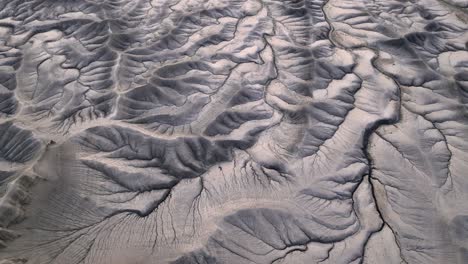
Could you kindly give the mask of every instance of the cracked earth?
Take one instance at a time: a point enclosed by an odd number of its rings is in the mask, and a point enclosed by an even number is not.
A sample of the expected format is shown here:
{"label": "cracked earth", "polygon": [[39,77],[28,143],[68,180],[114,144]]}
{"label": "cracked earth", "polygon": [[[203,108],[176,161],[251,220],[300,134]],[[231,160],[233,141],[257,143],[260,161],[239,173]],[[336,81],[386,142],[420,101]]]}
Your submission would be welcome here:
{"label": "cracked earth", "polygon": [[422,263],[468,263],[468,1],[462,0],[77,0],[0,0],[0,264],[261,264]]}

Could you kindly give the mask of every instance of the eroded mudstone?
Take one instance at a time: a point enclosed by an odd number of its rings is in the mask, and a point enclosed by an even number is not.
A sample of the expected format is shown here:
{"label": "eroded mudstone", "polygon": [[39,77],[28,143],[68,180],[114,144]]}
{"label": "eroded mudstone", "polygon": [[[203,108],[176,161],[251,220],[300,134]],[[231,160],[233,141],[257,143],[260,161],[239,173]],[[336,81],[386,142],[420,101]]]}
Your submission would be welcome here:
{"label": "eroded mudstone", "polygon": [[0,0],[0,264],[89,264],[172,263],[176,264],[259,263],[291,264],[310,263],[468,263],[468,108],[468,13],[464,1],[272,0],[140,0],[102,1]]}

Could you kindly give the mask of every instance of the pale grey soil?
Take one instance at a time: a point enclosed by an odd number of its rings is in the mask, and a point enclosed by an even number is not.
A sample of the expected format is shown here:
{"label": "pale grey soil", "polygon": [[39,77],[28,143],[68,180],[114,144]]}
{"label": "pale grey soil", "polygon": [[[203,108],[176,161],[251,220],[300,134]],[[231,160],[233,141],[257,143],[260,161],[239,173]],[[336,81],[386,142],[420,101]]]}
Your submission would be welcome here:
{"label": "pale grey soil", "polygon": [[277,264],[404,263],[468,263],[468,2],[464,0],[264,0],[0,0],[0,264],[219,264],[273,263]]}

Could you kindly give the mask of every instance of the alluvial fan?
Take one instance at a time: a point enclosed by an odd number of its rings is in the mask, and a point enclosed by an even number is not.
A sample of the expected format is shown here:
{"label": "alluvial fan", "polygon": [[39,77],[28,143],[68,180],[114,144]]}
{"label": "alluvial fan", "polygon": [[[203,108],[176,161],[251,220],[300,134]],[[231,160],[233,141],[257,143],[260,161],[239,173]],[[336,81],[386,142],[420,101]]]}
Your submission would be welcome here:
{"label": "alluvial fan", "polygon": [[468,264],[468,1],[462,0],[49,0],[0,0],[0,264],[305,264],[379,263]]}

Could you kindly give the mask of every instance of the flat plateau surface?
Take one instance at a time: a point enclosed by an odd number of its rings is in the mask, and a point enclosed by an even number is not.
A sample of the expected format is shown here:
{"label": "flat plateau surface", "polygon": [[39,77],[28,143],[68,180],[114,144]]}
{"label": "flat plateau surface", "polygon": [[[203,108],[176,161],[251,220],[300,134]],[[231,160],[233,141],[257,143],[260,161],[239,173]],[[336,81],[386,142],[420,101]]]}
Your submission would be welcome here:
{"label": "flat plateau surface", "polygon": [[129,0],[0,0],[0,264],[349,264],[468,264],[468,2],[464,0]]}

